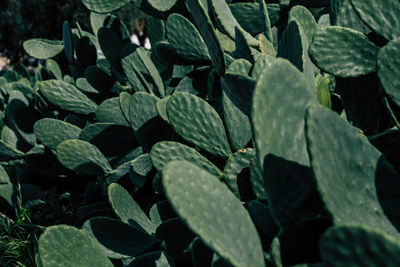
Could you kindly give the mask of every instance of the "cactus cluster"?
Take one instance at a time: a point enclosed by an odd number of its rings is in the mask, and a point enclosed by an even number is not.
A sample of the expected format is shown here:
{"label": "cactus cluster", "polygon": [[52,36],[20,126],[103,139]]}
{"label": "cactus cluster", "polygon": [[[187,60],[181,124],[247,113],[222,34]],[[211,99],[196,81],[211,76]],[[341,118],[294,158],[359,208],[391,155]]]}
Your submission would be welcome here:
{"label": "cactus cluster", "polygon": [[[36,262],[38,266],[235,266],[240,267],[289,266],[399,266],[400,238],[400,156],[400,71],[400,2],[396,0],[335,0],[327,1],[295,0],[267,1],[189,0],[81,0],[91,12],[91,33],[64,22],[61,40],[32,39],[24,43],[25,51],[33,57],[46,60],[46,65],[37,69],[34,78],[21,66],[10,79],[0,78],[1,123],[0,161],[0,197],[8,205],[5,209],[10,215],[18,192],[25,207],[43,210],[48,203],[42,192],[53,186],[68,194],[72,212],[48,225],[40,235]],[[130,43],[130,32],[121,20],[109,13],[131,3],[148,15],[147,29],[152,48],[148,50]],[[54,57],[63,52],[69,63],[69,74],[63,74]]]}

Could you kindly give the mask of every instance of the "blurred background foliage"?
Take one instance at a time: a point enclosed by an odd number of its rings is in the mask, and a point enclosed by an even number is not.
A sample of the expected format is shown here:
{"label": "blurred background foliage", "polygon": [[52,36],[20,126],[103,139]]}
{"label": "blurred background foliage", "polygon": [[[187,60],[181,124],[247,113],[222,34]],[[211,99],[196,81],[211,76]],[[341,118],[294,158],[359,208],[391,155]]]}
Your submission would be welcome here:
{"label": "blurred background foliage", "polygon": [[[83,5],[81,0],[57,0],[53,1],[43,0],[28,0],[24,1],[16,0],[0,0],[0,53],[10,59],[12,65],[19,63],[25,63],[26,55],[21,44],[25,41],[32,38],[42,38],[58,40],[62,40],[62,22],[67,21],[73,25],[78,22],[84,30],[90,30],[89,12]],[[131,33],[134,31],[136,19],[144,16],[131,4],[115,12],[126,24]]]}

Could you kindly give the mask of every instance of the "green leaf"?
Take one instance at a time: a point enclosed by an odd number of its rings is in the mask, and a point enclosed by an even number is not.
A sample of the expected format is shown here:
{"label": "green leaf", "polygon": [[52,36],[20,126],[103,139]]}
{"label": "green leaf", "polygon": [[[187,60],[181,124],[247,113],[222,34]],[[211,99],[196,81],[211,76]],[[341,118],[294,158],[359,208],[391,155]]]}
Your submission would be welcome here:
{"label": "green leaf", "polygon": [[74,48],[73,37],[70,24],[69,25],[68,21],[64,21],[62,31],[63,41],[65,48],[64,46],[64,51],[67,59],[70,64],[72,64],[74,60]]}
{"label": "green leaf", "polygon": [[65,225],[49,226],[44,233],[40,236],[39,243],[39,250],[40,258],[43,267],[70,267],[75,266],[88,267],[97,266],[112,267],[113,265],[94,239],[88,234],[74,227]]}
{"label": "green leaf", "polygon": [[102,14],[94,12],[90,12],[90,22],[93,33],[97,36],[98,32],[98,30],[102,27],[103,27],[105,19],[106,19],[109,14]]}
{"label": "green leaf", "polygon": [[245,147],[248,144],[252,137],[252,131],[251,127],[250,120],[247,114],[242,111],[239,106],[234,103],[235,99],[231,99],[232,95],[227,95],[233,92],[229,88],[225,88],[226,83],[221,83],[222,87],[223,87],[222,98],[223,114],[229,140],[233,150],[238,150]]}
{"label": "green leaf", "polygon": [[128,122],[130,125],[130,113],[129,115],[130,109],[131,96],[130,94],[126,92],[122,92],[119,96],[119,104],[122,112],[125,118]]}
{"label": "green leaf", "polygon": [[120,259],[140,255],[154,247],[156,240],[149,235],[140,231],[133,227],[116,219],[104,217],[94,217],[85,222],[82,228],[82,230],[90,234],[93,238],[97,240],[104,252],[111,258]]}
{"label": "green leaf", "polygon": [[258,0],[258,3],[260,7],[261,14],[263,27],[263,31],[264,35],[267,39],[269,41],[272,43],[273,43],[273,36],[272,34],[271,23],[267,6],[266,2],[262,0]]}
{"label": "green leaf", "polygon": [[174,259],[162,251],[154,251],[142,255],[138,257],[136,257],[130,262],[129,267],[141,267],[145,266],[164,267],[170,267],[168,266],[174,267],[175,263]]}
{"label": "green leaf", "polygon": [[1,131],[1,140],[5,143],[9,145],[14,148],[17,148],[18,138],[15,132],[6,125],[4,125]]}
{"label": "green leaf", "polygon": [[108,188],[108,198],[111,206],[114,211],[119,218],[124,222],[136,228],[145,233],[151,234],[155,233],[155,226],[146,215],[140,207],[132,197],[123,187],[116,183],[112,183]]}
{"label": "green leaf", "polygon": [[63,78],[62,72],[60,67],[58,63],[55,60],[51,59],[47,59],[46,62],[46,69],[56,77],[57,79],[62,80]]}
{"label": "green leaf", "polygon": [[145,49],[141,47],[140,47],[136,50],[139,56],[150,75],[154,83],[158,90],[158,96],[160,97],[164,97],[165,95],[165,91],[162,79],[156,67],[153,62],[145,51]]}
{"label": "green leaf", "polygon": [[174,93],[167,104],[167,109],[168,117],[175,131],[186,140],[203,149],[215,155],[227,157],[231,152],[223,124],[221,119],[216,111],[206,102],[200,98],[188,93]]}
{"label": "green leaf", "polygon": [[130,107],[130,119],[132,128],[137,131],[149,120],[159,115],[158,114],[156,108],[156,104],[159,99],[155,96],[147,93],[141,92],[137,92],[131,96]]}
{"label": "green leaf", "polygon": [[106,58],[116,70],[120,70],[121,68],[121,61],[120,57],[121,51],[124,46],[124,42],[123,41],[113,29],[105,27],[101,27],[98,31],[98,40],[102,51],[103,51],[104,55]]}
{"label": "green leaf", "polygon": [[165,122],[169,123],[169,121],[167,111],[167,104],[170,98],[170,96],[167,96],[157,101],[156,107],[158,114]]}
{"label": "green leaf", "polygon": [[118,9],[124,6],[130,2],[132,0],[82,0],[83,4],[90,10],[99,13],[108,13]]}
{"label": "green leaf", "polygon": [[351,28],[351,29],[367,34],[371,32],[371,31],[363,22],[357,14],[354,9],[352,5],[350,0],[330,0],[329,16],[331,24],[332,25]]}
{"label": "green leaf", "polygon": [[258,43],[256,39],[253,37],[240,26],[236,19],[233,15],[228,5],[225,0],[208,0],[210,1],[209,5],[212,6],[212,11],[215,12],[215,17],[223,28],[226,33],[234,40],[236,39],[236,35],[235,28],[237,28],[243,31],[246,39],[250,46],[257,46]]}
{"label": "green leaf", "polygon": [[113,98],[109,98],[103,102],[99,105],[96,111],[96,119],[101,122],[106,122],[113,123],[124,126],[130,126],[129,122],[126,119],[121,109],[120,102],[120,98],[118,97],[111,97]]}
{"label": "green leaf", "polygon": [[400,260],[398,256],[400,252],[400,242],[376,229],[355,225],[346,225],[344,226],[331,227],[321,238],[320,245],[321,257],[326,264],[333,267],[352,266],[367,266],[365,267],[382,266],[395,267],[400,265]]}
{"label": "green leaf", "polygon": [[177,53],[189,61],[197,64],[206,63],[210,61],[210,56],[207,47],[202,38],[200,34],[193,24],[187,19],[183,16],[175,13],[169,16],[166,23],[167,34],[168,40]]}
{"label": "green leaf", "polygon": [[313,66],[311,61],[308,55],[308,41],[303,29],[297,20],[292,20],[286,28],[279,42],[279,47],[277,55],[278,57],[282,57],[287,59],[293,64],[301,71],[303,72],[305,77],[309,84],[310,88],[315,88],[315,78]]}
{"label": "green leaf", "polygon": [[235,196],[243,201],[247,201],[251,198],[253,194],[251,186],[250,176],[245,176],[239,177],[241,172],[246,168],[250,168],[250,161],[256,156],[254,148],[248,148],[246,149],[242,149],[235,153],[231,155],[228,159],[224,168],[224,181],[230,189],[235,195]]}
{"label": "green leaf", "polygon": [[[302,73],[286,60],[282,59],[276,59],[264,69],[257,82],[253,98],[252,122],[253,122],[255,142],[260,166],[263,167],[264,161],[264,157],[268,154],[272,154],[303,165],[308,165],[308,161],[304,131],[304,118],[306,107],[310,104],[316,103],[315,95],[310,91],[308,86],[303,77]],[[282,103],[288,103],[283,106]]]}
{"label": "green leaf", "polygon": [[24,155],[24,153],[6,143],[2,140],[0,140],[0,161],[10,161],[10,160],[22,158]]}
{"label": "green leaf", "polygon": [[251,75],[254,79],[258,79],[265,68],[275,59],[273,56],[269,55],[260,55],[254,64],[253,67]]}
{"label": "green leaf", "polygon": [[248,60],[244,59],[237,59],[230,64],[228,70],[229,73],[236,74],[249,75],[250,70],[252,67],[252,65]]}
{"label": "green leaf", "polygon": [[299,5],[298,5],[291,8],[288,21],[290,22],[294,20],[295,20],[299,23],[302,28],[303,29],[308,41],[311,42],[313,38],[314,33],[318,30],[318,26],[312,14],[308,9],[303,6]]}
{"label": "green leaf", "polygon": [[225,60],[223,51],[220,43],[218,39],[212,23],[207,11],[201,2],[201,0],[188,0],[185,2],[189,11],[192,15],[202,37],[206,44],[211,57],[213,67],[214,67],[218,74],[223,74],[225,71]]}
{"label": "green leaf", "polygon": [[[368,226],[385,232],[400,240],[400,235],[386,217],[377,196],[377,187],[391,179],[390,175],[376,180],[379,168],[381,168],[381,153],[371,145],[366,137],[361,135],[358,129],[351,126],[334,112],[322,107],[312,106],[307,110],[305,128],[306,132],[308,151],[318,190],[326,209],[331,215],[335,225],[346,224],[356,224]],[[399,179],[399,176],[393,178]]]}
{"label": "green leaf", "polygon": [[400,68],[399,70],[400,62],[398,56],[400,52],[400,38],[396,38],[388,43],[387,45],[380,49],[378,54],[377,69],[379,78],[383,87],[384,91],[396,105],[400,107],[400,82],[398,77],[400,77]]}
{"label": "green leaf", "polygon": [[317,91],[316,93],[319,103],[324,106],[330,109],[332,106],[330,92],[328,82],[326,78],[320,74],[319,73],[316,77],[316,87]]}
{"label": "green leaf", "polygon": [[45,97],[48,101],[57,106],[63,109],[68,111],[72,111],[81,114],[88,114],[93,113],[97,110],[97,105],[85,95],[81,92],[74,86],[66,82],[58,80],[48,80],[39,83],[39,90]]}
{"label": "green leaf", "polygon": [[[355,77],[367,74],[376,71],[376,59],[378,51],[378,47],[368,40],[366,36],[359,32],[346,28],[335,26],[330,26],[319,30],[315,33],[313,41],[310,46],[309,51],[310,57],[317,66],[327,72],[340,77]],[[345,51],[342,47],[346,47]]]}
{"label": "green leaf", "polygon": [[96,146],[106,157],[118,156],[127,152],[131,149],[138,146],[138,142],[135,137],[134,133],[130,127],[123,126],[111,123],[93,123],[85,127],[79,135],[79,139],[85,141],[89,142]]}
{"label": "green leaf", "polygon": [[64,47],[63,42],[37,38],[38,39],[31,39],[23,43],[24,50],[31,56],[38,59],[46,59],[54,57],[63,51]]}
{"label": "green leaf", "polygon": [[365,0],[349,0],[352,4],[354,9],[364,23],[370,27],[373,31],[382,36],[388,40],[398,37],[400,34],[400,20],[398,16],[400,12],[400,2],[396,0],[383,0],[379,1]]}
{"label": "green leaf", "polygon": [[207,245],[213,249],[226,260],[235,266],[264,266],[263,253],[260,240],[255,227],[249,215],[241,203],[217,177],[191,163],[184,161],[174,161],[167,164],[163,170],[163,184],[167,198],[171,203],[177,213],[184,221]]}
{"label": "green leaf", "polygon": [[57,146],[64,141],[71,139],[77,139],[82,130],[76,126],[60,120],[48,118],[45,118],[38,121],[34,124],[34,132],[39,141],[43,144],[51,149],[56,149]]}
{"label": "green leaf", "polygon": [[112,169],[104,155],[100,152],[98,148],[88,142],[76,139],[72,139],[60,143],[57,147],[57,157],[60,162],[67,168],[79,173],[88,174],[106,175],[111,173]]}
{"label": "green leaf", "polygon": [[129,172],[129,177],[132,183],[139,188],[143,188],[153,167],[150,157],[148,153],[145,153],[136,158],[135,160],[131,161]]}
{"label": "green leaf", "polygon": [[177,160],[184,160],[193,163],[207,171],[212,174],[217,176],[222,177],[223,173],[211,162],[194,149],[183,144],[176,142],[168,141],[164,141],[158,143],[153,146],[150,153],[150,157],[155,168],[159,171],[163,169],[165,165],[172,161]]}

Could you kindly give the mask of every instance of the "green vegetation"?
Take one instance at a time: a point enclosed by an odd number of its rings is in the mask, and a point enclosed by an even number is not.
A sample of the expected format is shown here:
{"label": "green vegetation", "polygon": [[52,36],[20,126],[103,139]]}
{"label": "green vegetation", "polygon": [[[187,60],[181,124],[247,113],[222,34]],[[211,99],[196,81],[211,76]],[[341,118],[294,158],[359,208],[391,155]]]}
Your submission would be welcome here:
{"label": "green vegetation", "polygon": [[[21,266],[235,266],[240,267],[319,266],[398,266],[400,246],[400,103],[399,60],[400,4],[399,0],[281,1],[173,0],[82,0],[83,5],[90,11],[90,30],[67,21],[60,25],[59,40],[51,40],[38,36],[23,43],[26,54],[46,61],[33,75],[22,65],[0,78],[1,131],[0,136],[0,265]],[[129,28],[115,12],[130,4],[147,16],[147,32],[152,48],[146,49],[131,43]],[[55,58],[67,62],[69,72],[65,72]]]}

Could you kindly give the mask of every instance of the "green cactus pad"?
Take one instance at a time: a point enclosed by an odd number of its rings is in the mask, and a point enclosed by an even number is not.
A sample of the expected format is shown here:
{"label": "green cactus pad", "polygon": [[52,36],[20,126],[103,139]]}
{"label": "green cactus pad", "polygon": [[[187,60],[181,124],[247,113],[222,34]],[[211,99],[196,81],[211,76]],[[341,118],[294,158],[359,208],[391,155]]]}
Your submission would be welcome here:
{"label": "green cactus pad", "polygon": [[138,142],[135,137],[134,133],[130,127],[123,126],[112,123],[93,123],[85,127],[79,135],[79,139],[85,141],[89,142],[96,146],[106,157],[118,156],[138,146]]}
{"label": "green cactus pad", "polygon": [[108,257],[112,258],[119,259],[140,255],[154,247],[156,240],[149,235],[140,231],[137,229],[117,219],[102,217],[94,217],[85,222],[82,228],[82,230],[90,234],[99,244]]}
{"label": "green cactus pad", "polygon": [[126,92],[122,92],[119,96],[119,105],[123,114],[123,115],[130,125],[130,110],[131,94],[130,94]]}
{"label": "green cactus pad", "polygon": [[162,251],[154,251],[142,255],[138,257],[136,257],[130,262],[129,267],[141,267],[145,266],[162,267],[175,267],[175,263],[174,259]]}
{"label": "green cactus pad", "polygon": [[251,75],[254,79],[258,79],[263,71],[268,65],[272,63],[272,62],[275,58],[273,56],[269,55],[260,55],[254,64],[253,67],[251,74]]}
{"label": "green cactus pad", "polygon": [[[269,65],[264,70],[260,76],[255,88],[253,99],[253,105],[252,116],[257,152],[260,166],[262,167],[264,163],[264,157],[268,154],[272,154],[303,165],[308,165],[309,161],[307,156],[306,143],[304,135],[304,118],[306,107],[310,104],[316,103],[317,100],[310,90],[303,77],[302,73],[286,60],[282,59],[276,59]],[[290,103],[290,105],[282,105],[282,103]]]}
{"label": "green cactus pad", "polygon": [[223,173],[211,162],[194,149],[183,144],[176,142],[168,141],[164,141],[158,143],[153,146],[150,153],[150,157],[155,168],[160,172],[168,162],[175,160],[184,160],[193,163],[207,171],[212,174],[217,176],[222,177]]}
{"label": "green cactus pad", "polygon": [[18,138],[15,132],[6,125],[4,125],[1,131],[1,137],[0,139],[5,143],[9,145],[14,148],[17,148]]}
{"label": "green cactus pad", "polygon": [[329,228],[329,230],[325,232],[320,241],[320,246],[321,256],[324,262],[329,266],[335,267],[350,266],[362,266],[369,267],[382,266],[393,267],[400,266],[400,260],[398,256],[400,252],[400,242],[376,229],[355,225],[346,225]]}
{"label": "green cactus pad", "polygon": [[[345,27],[331,26],[318,30],[315,34],[309,49],[309,53],[311,58],[317,66],[327,72],[340,77],[355,77],[367,74],[376,71],[376,59],[378,51],[378,47],[368,40],[366,36],[361,33]],[[346,52],[343,52],[343,47],[346,47]]]}
{"label": "green cactus pad", "polygon": [[145,88],[147,88],[146,84],[142,84],[142,82],[138,76],[138,74],[134,67],[140,59],[138,59],[138,54],[133,52],[136,51],[136,47],[132,47],[132,45],[127,45],[122,49],[121,54],[121,64],[124,72],[127,77],[129,83],[135,91],[136,92],[140,92],[138,91],[144,92],[149,91]]}
{"label": "green cactus pad", "polygon": [[57,157],[60,162],[67,168],[75,171],[79,173],[105,175],[111,173],[112,169],[104,155],[100,152],[98,148],[88,142],[76,139],[71,139],[60,143],[57,147]]}
{"label": "green cactus pad", "polygon": [[279,43],[278,47],[279,47],[278,51],[277,56],[287,59],[301,71],[305,70],[304,69],[305,57],[303,57],[303,54],[306,53],[304,44],[304,40],[302,40],[300,24],[296,21],[291,21],[286,28],[281,37]]}
{"label": "green cactus pad", "polygon": [[231,155],[228,159],[224,168],[224,181],[232,192],[236,195],[235,196],[243,201],[249,200],[249,196],[253,194],[251,186],[250,176],[246,176],[246,177],[240,180],[239,175],[245,168],[249,168],[251,159],[256,158],[255,150],[252,148],[248,148],[246,149],[242,149],[235,153]]}
{"label": "green cactus pad", "polygon": [[378,199],[375,178],[381,153],[372,146],[366,137],[361,135],[357,129],[351,126],[334,112],[322,107],[312,106],[307,110],[305,128],[309,155],[317,184],[317,188],[326,208],[332,216],[335,225],[350,223],[359,224],[382,230],[400,240],[400,235],[386,217]]}
{"label": "green cactus pad", "polygon": [[258,200],[259,199],[266,199],[268,198],[264,185],[264,179],[263,174],[260,167],[259,167],[257,158],[255,157],[250,160],[250,179],[252,186],[254,192]]}
{"label": "green cactus pad", "polygon": [[263,30],[263,23],[262,19],[259,5],[256,3],[244,3],[238,2],[240,3],[229,3],[229,7],[233,15],[239,24],[245,31],[254,36],[262,32]]}
{"label": "green cactus pad", "polygon": [[351,29],[367,34],[371,31],[363,22],[357,14],[354,9],[352,5],[350,0],[343,0],[337,1],[331,0],[329,11],[329,16],[331,24],[332,25],[351,28]]}
{"label": "green cactus pad", "polygon": [[377,64],[378,75],[382,85],[385,92],[396,105],[400,107],[400,79],[399,81],[400,73],[399,67],[400,65],[400,61],[398,57],[400,50],[400,38],[396,38],[388,43],[388,44],[379,50],[378,57],[378,66]]}
{"label": "green cactus pad", "polygon": [[22,158],[24,155],[24,153],[15,148],[10,145],[6,143],[2,140],[0,140],[0,161],[8,161],[10,160]]}
{"label": "green cactus pad", "polygon": [[130,119],[132,128],[137,131],[149,120],[159,115],[156,109],[156,104],[159,99],[155,96],[147,93],[141,92],[137,92],[131,96],[130,107]]}
{"label": "green cactus pad", "polygon": [[396,0],[383,0],[379,1],[365,0],[349,0],[352,4],[354,9],[364,23],[370,27],[373,31],[382,36],[388,40],[390,40],[400,35],[400,20],[398,16],[400,12],[400,2]]}
{"label": "green cactus pad", "polygon": [[302,27],[297,20],[293,19],[286,28],[279,42],[277,57],[282,57],[287,59],[293,64],[301,71],[303,72],[305,77],[309,84],[310,88],[315,89],[315,78],[313,65],[309,57],[308,52],[308,41],[305,33]]}
{"label": "green cactus pad", "polygon": [[148,3],[155,9],[161,12],[165,12],[169,10],[176,4],[177,0],[147,0]]}
{"label": "green cactus pad", "polygon": [[67,59],[70,64],[72,64],[74,60],[74,51],[73,36],[71,28],[71,26],[68,21],[64,21],[62,30],[62,34],[64,46],[64,52]]}
{"label": "green cactus pad", "polygon": [[228,142],[223,123],[217,112],[206,102],[200,98],[188,93],[174,93],[167,104],[167,109],[168,117],[175,131],[186,140],[203,149],[215,155],[226,157],[232,153]]}
{"label": "green cactus pad", "polygon": [[108,188],[108,198],[111,206],[114,211],[121,220],[126,223],[129,224],[145,233],[151,234],[155,233],[155,226],[146,215],[140,207],[132,197],[123,187],[116,183],[112,183]]}
{"label": "green cactus pad", "polygon": [[244,59],[239,59],[234,61],[229,65],[228,72],[231,73],[236,74],[249,75],[249,73],[252,67],[252,65],[248,60]]}
{"label": "green cactus pad", "polygon": [[113,123],[124,126],[130,126],[129,122],[126,119],[123,113],[122,112],[120,105],[120,98],[118,97],[111,97],[113,98],[109,98],[103,102],[99,105],[96,111],[96,119],[100,122],[106,122]]}
{"label": "green cactus pad", "polygon": [[157,89],[157,96],[162,97],[166,96],[165,95],[165,91],[162,79],[156,67],[148,54],[144,48],[140,47],[136,49],[136,51],[150,75],[151,79],[152,79],[154,84]]}
{"label": "green cactus pad", "polygon": [[264,266],[263,254],[260,240],[254,225],[249,215],[240,202],[218,178],[197,166],[191,163],[184,161],[174,161],[167,164],[163,170],[163,184],[165,191],[167,197],[178,214],[191,229],[209,246],[225,259],[235,266]]}
{"label": "green cactus pad", "polygon": [[168,123],[169,123],[168,115],[166,109],[167,111],[167,104],[170,98],[170,96],[167,96],[161,99],[157,102],[156,107],[158,114],[162,119]]}
{"label": "green cactus pad", "polygon": [[47,70],[51,73],[57,78],[55,79],[62,80],[63,78],[63,77],[61,69],[59,65],[55,60],[51,59],[47,59],[45,65]]}
{"label": "green cactus pad", "polygon": [[245,59],[254,64],[255,58],[257,55],[256,50],[253,50],[250,46],[245,37],[245,31],[239,28],[235,28],[235,50],[232,54],[233,57],[237,59],[241,59],[239,58]]}
{"label": "green cactus pad", "polygon": [[252,97],[255,85],[255,80],[249,77],[244,75],[227,73],[221,77],[221,85],[225,93],[234,104],[237,107],[245,114],[250,117],[251,104],[252,102]]}
{"label": "green cactus pad", "polygon": [[318,30],[318,26],[312,14],[308,9],[303,6],[298,5],[291,8],[289,15],[289,22],[295,20],[299,23],[302,28],[303,29],[308,41],[311,42],[313,38],[314,33]]}
{"label": "green cactus pad", "polygon": [[209,0],[209,6],[212,6],[212,9],[216,16],[215,17],[223,28],[226,34],[231,37],[231,39],[235,40],[236,38],[235,28],[238,28],[243,31],[246,39],[248,43],[252,46],[257,46],[258,43],[256,39],[247,32],[245,32],[236,19],[233,15],[228,5],[225,0]]}
{"label": "green cactus pad", "polygon": [[46,59],[54,57],[64,50],[64,46],[62,41],[58,41],[43,39],[31,39],[29,40],[24,42],[23,45],[24,50],[31,56],[38,59]]}
{"label": "green cactus pad", "polygon": [[90,10],[99,13],[108,13],[118,9],[124,6],[130,2],[132,1],[130,0],[82,0],[83,4]]}
{"label": "green cactus pad", "polygon": [[192,263],[192,257],[191,253],[190,246],[196,236],[180,218],[175,217],[167,220],[161,223],[157,228],[156,235],[158,240],[162,241],[163,246],[166,250],[167,254],[168,253],[178,260],[182,262],[186,263],[186,266]]}
{"label": "green cactus pad", "polygon": [[263,33],[265,37],[266,37],[268,41],[273,42],[273,38],[271,26],[271,23],[267,6],[266,2],[262,0],[258,0],[259,7],[261,11],[261,15],[263,28]]}
{"label": "green cactus pad", "polygon": [[98,41],[100,45],[102,51],[107,60],[111,63],[112,66],[118,70],[122,69],[121,68],[121,64],[120,55],[122,49],[124,45],[124,43],[120,36],[119,36],[117,32],[110,28],[105,27],[101,27],[98,31]]}
{"label": "green cactus pad", "polygon": [[183,16],[178,14],[171,14],[168,18],[166,24],[167,34],[168,40],[177,53],[189,61],[195,63],[210,62],[210,56],[207,47],[202,38],[200,34],[193,24],[187,19]]}
{"label": "green cactus pad", "polygon": [[148,179],[148,176],[153,168],[153,166],[150,157],[148,153],[146,153],[141,155],[131,162],[129,170],[129,177],[132,183],[139,188],[143,188],[145,184]]}
{"label": "green cactus pad", "polygon": [[164,20],[153,17],[149,17],[146,23],[146,27],[147,33],[151,46],[154,47],[158,41],[161,41],[165,39],[166,32]]}
{"label": "green cactus pad", "polygon": [[202,37],[206,44],[211,57],[212,63],[218,74],[223,74],[225,71],[225,60],[223,51],[220,43],[218,39],[212,23],[207,11],[203,5],[201,0],[188,0],[185,2],[188,9],[191,13]]}
{"label": "green cactus pad", "polygon": [[49,118],[45,118],[38,121],[34,124],[34,132],[38,140],[43,144],[51,149],[55,149],[61,142],[71,139],[77,139],[81,131],[79,127],[63,121]]}
{"label": "green cactus pad", "polygon": [[65,110],[72,111],[81,114],[88,114],[93,113],[97,110],[97,105],[85,95],[81,92],[74,86],[66,82],[57,80],[48,80],[39,83],[39,90],[45,97],[48,101],[57,106]]}
{"label": "green cactus pad", "polygon": [[223,89],[222,98],[223,114],[227,132],[229,140],[233,150],[238,150],[245,147],[248,144],[252,137],[252,131],[249,117],[238,107],[237,107],[233,101],[228,95],[225,89]]}
{"label": "green cactus pad", "polygon": [[317,93],[316,93],[319,103],[324,106],[330,109],[332,106],[331,98],[330,93],[329,86],[328,82],[326,78],[320,74],[318,74],[315,79],[316,83],[316,85]]}
{"label": "green cactus pad", "polygon": [[108,267],[112,267],[113,265],[97,243],[90,235],[74,227],[65,225],[55,225],[47,228],[45,232],[40,236],[39,243],[39,249],[40,259],[43,267],[73,267],[77,266],[86,267],[101,266]]}
{"label": "green cactus pad", "polygon": [[103,14],[95,12],[91,11],[93,12],[90,12],[90,22],[91,28],[95,36],[97,36],[98,32],[98,30],[102,27],[103,27],[105,19],[106,19],[109,14]]}

